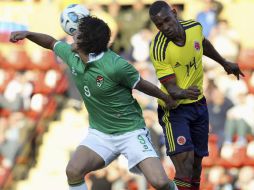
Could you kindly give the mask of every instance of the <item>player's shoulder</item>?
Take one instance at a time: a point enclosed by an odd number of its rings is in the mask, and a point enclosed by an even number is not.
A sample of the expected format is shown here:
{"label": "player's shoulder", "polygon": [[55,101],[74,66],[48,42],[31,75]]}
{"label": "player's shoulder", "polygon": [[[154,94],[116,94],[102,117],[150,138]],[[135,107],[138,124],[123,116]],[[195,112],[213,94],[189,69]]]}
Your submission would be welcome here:
{"label": "player's shoulder", "polygon": [[185,30],[196,27],[202,27],[202,26],[198,21],[191,19],[189,20],[179,20],[179,22],[183,27]]}
{"label": "player's shoulder", "polygon": [[107,59],[107,62],[110,62],[112,64],[116,64],[118,62],[123,60],[123,58],[119,55],[110,49],[108,49],[104,54],[104,59]]}
{"label": "player's shoulder", "polygon": [[60,40],[59,40],[55,42],[54,47],[59,46],[64,46],[70,48],[71,46],[71,45],[64,41]]}
{"label": "player's shoulder", "polygon": [[66,42],[62,41],[56,41],[53,45],[53,50],[56,52],[60,52],[68,50],[71,51],[71,45]]}
{"label": "player's shoulder", "polygon": [[127,64],[128,62],[128,61],[124,59],[124,58],[113,51],[109,49],[104,53],[104,56],[103,57],[105,62],[107,62],[107,67],[111,69],[109,70],[114,70],[115,67],[115,69],[117,68],[122,66],[120,65]]}
{"label": "player's shoulder", "polygon": [[156,61],[163,61],[165,59],[166,55],[166,50],[170,41],[170,39],[163,34],[163,33],[159,31],[155,36],[150,47],[150,54],[152,59]]}

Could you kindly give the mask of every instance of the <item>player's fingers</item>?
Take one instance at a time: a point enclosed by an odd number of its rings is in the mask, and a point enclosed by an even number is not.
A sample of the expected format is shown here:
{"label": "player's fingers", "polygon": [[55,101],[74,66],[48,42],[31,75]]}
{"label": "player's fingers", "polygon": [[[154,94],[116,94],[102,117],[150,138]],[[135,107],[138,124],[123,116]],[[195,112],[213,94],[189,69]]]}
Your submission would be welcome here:
{"label": "player's fingers", "polygon": [[195,95],[193,96],[198,95],[200,94],[200,91],[198,90],[191,90],[193,91],[189,91],[190,96],[191,95]]}
{"label": "player's fingers", "polygon": [[235,72],[234,73],[234,74],[237,78],[239,80],[241,75],[242,77],[246,76],[239,70]]}
{"label": "player's fingers", "polygon": [[199,96],[201,94],[200,90],[196,90],[194,92],[193,90],[193,94],[196,96]]}
{"label": "player's fingers", "polygon": [[190,96],[195,97],[197,97],[202,93],[198,92],[190,92]]}
{"label": "player's fingers", "polygon": [[189,99],[193,100],[197,99],[200,94],[192,94],[194,93],[188,95]]}
{"label": "player's fingers", "polygon": [[240,70],[240,75],[243,77],[245,77],[244,72],[243,74]]}
{"label": "player's fingers", "polygon": [[12,42],[17,42],[19,40],[16,39],[17,35],[17,33],[13,32],[15,33],[11,33],[10,40]]}
{"label": "player's fingers", "polygon": [[17,42],[17,40],[12,38],[11,37],[9,41],[12,42]]}
{"label": "player's fingers", "polygon": [[197,86],[191,86],[187,89],[194,92],[200,92],[200,91]]}
{"label": "player's fingers", "polygon": [[14,35],[12,34],[11,33],[9,41],[10,39],[11,43],[14,39]]}
{"label": "player's fingers", "polygon": [[188,99],[194,100],[198,99],[198,97],[191,97]]}
{"label": "player's fingers", "polygon": [[234,73],[230,70],[228,70],[227,73],[228,75]]}

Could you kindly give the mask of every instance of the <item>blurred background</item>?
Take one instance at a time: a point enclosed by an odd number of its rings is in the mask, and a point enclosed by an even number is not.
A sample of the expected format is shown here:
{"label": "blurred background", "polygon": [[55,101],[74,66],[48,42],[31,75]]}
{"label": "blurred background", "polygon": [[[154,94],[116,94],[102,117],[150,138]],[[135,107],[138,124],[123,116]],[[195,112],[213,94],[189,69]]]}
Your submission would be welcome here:
{"label": "blurred background", "polygon": [[[27,30],[50,34],[56,38],[72,43],[72,37],[66,35],[61,29],[59,19],[61,11],[69,4],[76,3],[85,5],[95,15],[103,19],[108,23],[112,31],[111,48],[125,58],[138,69],[143,78],[159,86],[149,56],[149,45],[153,36],[157,31],[149,20],[148,9],[153,0],[18,0],[0,0],[0,190],[68,190],[65,174],[65,168],[72,153],[87,133],[88,123],[86,110],[71,78],[70,71],[52,52],[45,50],[26,40],[15,44],[8,43],[10,31]],[[210,156],[204,159],[201,190],[254,190],[254,184],[254,55],[254,26],[251,20],[254,16],[254,0],[171,0],[170,2],[178,12],[179,19],[195,19],[203,25],[204,34],[224,57],[239,64],[246,77],[238,81],[233,76],[228,76],[218,64],[209,59],[204,57],[205,81],[204,79],[205,94],[207,98],[210,117],[210,129],[209,146]],[[120,157],[107,168],[90,174],[86,180],[90,190],[153,190],[142,176],[133,175],[127,171],[126,158]],[[174,178],[174,168],[165,154],[164,138],[157,120],[156,105],[155,99],[134,90],[133,95],[141,104],[146,122],[151,131],[153,141],[170,178]]]}

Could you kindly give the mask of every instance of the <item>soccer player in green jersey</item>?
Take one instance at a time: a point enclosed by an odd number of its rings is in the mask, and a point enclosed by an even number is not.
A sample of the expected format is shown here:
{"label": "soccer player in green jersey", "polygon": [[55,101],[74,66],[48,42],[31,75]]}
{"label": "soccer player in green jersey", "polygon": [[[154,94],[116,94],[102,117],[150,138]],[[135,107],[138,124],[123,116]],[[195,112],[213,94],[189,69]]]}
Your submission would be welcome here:
{"label": "soccer player in green jersey", "polygon": [[200,178],[202,167],[201,165],[203,157],[208,155],[208,134],[209,130],[208,125],[208,113],[205,98],[203,94],[203,77],[202,56],[205,55],[218,62],[225,70],[229,74],[233,74],[239,79],[240,75],[244,76],[237,64],[229,62],[223,58],[219,54],[208,40],[204,38],[202,31],[202,27],[199,23],[192,20],[184,21],[178,21],[176,11],[171,6],[164,1],[156,1],[150,7],[149,14],[151,19],[158,29],[158,32],[152,41],[150,49],[150,56],[156,71],[157,76],[161,83],[161,90],[171,95],[178,103],[177,109],[168,110],[163,102],[159,100],[158,112],[159,120],[164,132],[166,140],[167,153],[173,162],[176,170],[175,181],[179,190],[195,190],[199,189]]}
{"label": "soccer player in green jersey", "polygon": [[85,175],[92,171],[105,167],[122,154],[128,159],[128,164],[130,171],[137,173],[143,173],[150,184],[159,190],[173,190],[177,189],[173,181],[169,180],[157,155],[151,143],[149,132],[145,126],[141,108],[132,95],[132,89],[137,89],[149,95],[159,98],[166,104],[168,109],[170,109],[175,106],[175,101],[169,96],[164,93],[156,86],[142,79],[136,69],[129,63],[109,49],[108,45],[110,38],[110,30],[107,24],[98,18],[88,16],[81,19],[72,46],[56,40],[49,35],[25,31],[11,33],[10,42],[16,42],[26,38],[43,47],[54,51],[70,68],[77,87],[83,98],[84,102],[89,114],[89,124],[90,126],[88,136],[81,142],[67,166],[66,172],[70,190],[87,190],[84,178]]}

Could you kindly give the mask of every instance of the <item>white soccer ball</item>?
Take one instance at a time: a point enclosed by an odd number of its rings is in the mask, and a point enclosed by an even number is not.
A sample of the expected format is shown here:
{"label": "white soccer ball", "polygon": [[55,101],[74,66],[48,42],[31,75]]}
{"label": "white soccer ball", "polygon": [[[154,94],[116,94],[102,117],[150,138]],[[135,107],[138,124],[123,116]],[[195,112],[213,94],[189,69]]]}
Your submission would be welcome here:
{"label": "white soccer ball", "polygon": [[73,36],[75,31],[76,31],[78,27],[79,19],[88,15],[89,15],[89,11],[85,6],[78,4],[71,4],[63,10],[60,17],[60,21],[62,29],[68,34],[72,36]]}

